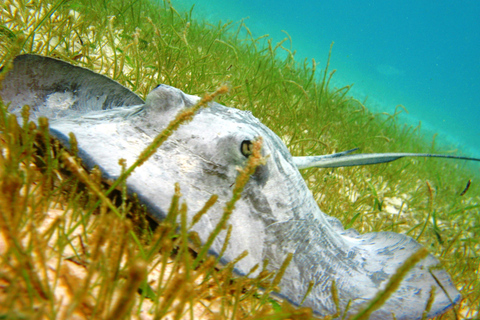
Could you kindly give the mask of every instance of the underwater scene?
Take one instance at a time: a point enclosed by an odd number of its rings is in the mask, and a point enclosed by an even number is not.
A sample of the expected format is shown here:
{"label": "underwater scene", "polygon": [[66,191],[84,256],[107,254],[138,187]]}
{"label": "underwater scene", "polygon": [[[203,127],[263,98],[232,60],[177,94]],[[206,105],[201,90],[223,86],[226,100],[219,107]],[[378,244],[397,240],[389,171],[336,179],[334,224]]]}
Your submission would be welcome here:
{"label": "underwater scene", "polygon": [[314,58],[321,68],[325,67],[330,44],[334,43],[329,68],[338,70],[331,82],[338,87],[354,84],[349,93],[361,101],[374,112],[395,113],[399,104],[409,111],[401,114],[398,119],[414,126],[421,125],[427,134],[425,138],[430,142],[436,133],[436,142],[450,150],[458,148],[462,153],[480,156],[480,76],[480,18],[480,3],[476,1],[356,1],[322,1],[304,0],[293,3],[288,1],[218,1],[172,0],[175,7],[184,10],[193,9],[194,15],[212,23],[232,21],[236,23],[244,20],[255,37],[267,34],[277,43],[288,36],[290,40],[283,46],[296,51],[295,57],[297,61]]}
{"label": "underwater scene", "polygon": [[342,1],[318,2],[145,0],[5,0],[0,3],[0,319],[330,319],[480,319],[480,206],[479,97],[479,2]]}

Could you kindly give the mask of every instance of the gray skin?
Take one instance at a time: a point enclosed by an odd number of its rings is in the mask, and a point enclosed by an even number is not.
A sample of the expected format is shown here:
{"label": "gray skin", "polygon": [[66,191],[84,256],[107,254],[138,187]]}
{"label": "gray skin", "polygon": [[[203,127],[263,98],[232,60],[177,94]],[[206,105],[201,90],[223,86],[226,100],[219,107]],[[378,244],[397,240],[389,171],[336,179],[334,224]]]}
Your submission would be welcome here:
{"label": "gray skin", "polygon": [[[211,196],[216,193],[220,199],[193,228],[204,242],[219,221],[225,204],[232,197],[232,186],[238,174],[237,168],[245,164],[247,157],[241,150],[241,143],[263,137],[263,154],[268,156],[265,164],[258,168],[249,181],[229,221],[232,226],[232,235],[221,261],[230,262],[247,249],[249,255],[237,263],[235,271],[239,274],[246,274],[256,265],[268,259],[268,270],[276,271],[290,252],[294,255],[280,284],[280,296],[297,305],[301,303],[311,280],[315,284],[303,305],[312,308],[317,315],[330,315],[338,312],[331,297],[331,284],[335,280],[340,300],[341,313],[354,314],[381,290],[402,263],[422,246],[408,236],[391,232],[360,234],[353,229],[345,230],[337,219],[322,213],[300,174],[299,169],[313,166],[326,167],[368,164],[391,161],[404,156],[420,156],[416,154],[385,154],[351,155],[352,150],[334,155],[294,158],[279,137],[248,112],[211,103],[209,107],[200,110],[191,122],[182,126],[141,166],[126,180],[129,193],[136,193],[149,210],[149,214],[157,221],[164,219],[174,193],[174,182],[181,184],[182,201],[187,203],[189,221]],[[58,60],[34,55],[22,55],[15,59],[14,66],[5,79],[0,94],[5,103],[10,103],[9,112],[18,116],[23,105],[28,104],[32,109],[32,120],[36,122],[39,116],[49,116],[51,134],[69,148],[69,133],[73,131],[78,141],[79,154],[88,168],[99,167],[105,179],[114,180],[120,175],[119,159],[126,159],[128,165],[132,165],[138,156],[167,125],[179,111],[196,103],[199,99],[170,86],[160,85],[152,91],[144,102],[132,92],[106,77]],[[431,290],[435,287],[435,299],[428,318],[442,314],[462,298],[435,256],[429,255],[409,272],[393,295],[371,315],[371,319],[406,319],[421,319]],[[211,254],[219,254],[224,242],[226,232],[221,232],[211,247]]]}

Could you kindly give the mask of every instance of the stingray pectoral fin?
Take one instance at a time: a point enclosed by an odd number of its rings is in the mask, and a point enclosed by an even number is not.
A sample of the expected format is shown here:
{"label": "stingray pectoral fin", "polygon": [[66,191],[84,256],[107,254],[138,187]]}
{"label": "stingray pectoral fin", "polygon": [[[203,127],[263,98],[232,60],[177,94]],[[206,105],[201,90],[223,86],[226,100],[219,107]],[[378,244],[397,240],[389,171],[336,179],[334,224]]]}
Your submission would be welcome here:
{"label": "stingray pectoral fin", "polygon": [[[397,319],[412,319],[421,317],[427,305],[428,300],[433,289],[434,300],[427,316],[429,318],[434,317],[443,313],[459,301],[461,297],[448,274],[441,266],[440,262],[433,256],[429,254],[413,266],[409,271],[384,305],[375,315],[374,319],[383,319],[388,318],[389,313],[394,313]],[[358,266],[362,266],[370,280],[374,283],[379,283],[380,291],[384,289],[388,281],[406,261],[420,249],[421,245],[408,236],[391,232],[378,232],[359,236],[362,240],[359,246],[360,254],[364,258]],[[408,305],[408,310],[404,307]]]}
{"label": "stingray pectoral fin", "polygon": [[29,54],[17,56],[14,60],[13,66],[2,83],[0,90],[0,95],[5,104],[10,103],[9,113],[19,116],[23,105],[29,105],[31,109],[31,119],[35,120],[42,116],[47,117],[51,120],[80,115],[93,111],[100,111],[123,106],[144,105],[143,100],[134,93],[108,77],[98,74],[88,69],[72,65],[66,62],[52,58]]}
{"label": "stingray pectoral fin", "polygon": [[[375,232],[361,234],[352,229],[344,230],[338,220],[318,211],[311,216],[307,215],[304,219],[292,219],[269,225],[267,229],[266,258],[273,264],[279,264],[278,253],[279,248],[285,252],[295,252],[280,285],[282,294],[293,303],[301,304],[310,281],[314,281],[314,285],[309,295],[305,298],[303,306],[311,307],[321,316],[333,315],[340,309],[341,313],[347,312],[346,318],[350,318],[362,310],[378,295],[385,291],[392,278],[396,278],[397,271],[405,265],[423,246],[408,236],[392,232]],[[432,254],[428,255],[410,267],[397,287],[390,287],[389,296],[378,309],[373,312],[369,318],[373,320],[400,319],[421,319],[433,289],[434,300],[428,313],[429,318],[442,314],[462,298],[447,272],[442,267],[439,261]],[[332,298],[330,288],[334,280],[339,301],[338,307]]]}
{"label": "stingray pectoral fin", "polygon": [[449,155],[432,154],[422,153],[383,153],[361,154],[349,154],[352,150],[331,155],[314,156],[298,157],[294,157],[293,160],[298,169],[303,169],[315,167],[320,168],[330,168],[354,166],[369,165],[390,162],[405,157],[430,157],[454,159],[461,160],[480,161],[479,158],[466,157]]}

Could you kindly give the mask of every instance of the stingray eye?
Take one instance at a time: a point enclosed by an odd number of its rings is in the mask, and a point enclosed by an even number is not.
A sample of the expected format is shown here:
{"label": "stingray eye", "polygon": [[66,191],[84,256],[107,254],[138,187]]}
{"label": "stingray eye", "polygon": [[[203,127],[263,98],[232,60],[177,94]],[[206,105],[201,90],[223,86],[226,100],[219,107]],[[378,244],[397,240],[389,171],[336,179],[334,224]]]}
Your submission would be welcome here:
{"label": "stingray eye", "polygon": [[243,156],[244,156],[247,158],[252,154],[252,150],[253,146],[252,142],[249,140],[245,140],[241,142],[240,150]]}

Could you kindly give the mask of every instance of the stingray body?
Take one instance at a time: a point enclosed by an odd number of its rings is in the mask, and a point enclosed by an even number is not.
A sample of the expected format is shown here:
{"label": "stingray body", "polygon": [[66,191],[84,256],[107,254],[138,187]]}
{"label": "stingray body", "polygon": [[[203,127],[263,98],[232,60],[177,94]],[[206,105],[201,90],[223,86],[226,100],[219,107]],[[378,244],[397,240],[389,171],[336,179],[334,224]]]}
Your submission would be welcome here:
{"label": "stingray body", "polygon": [[[280,138],[248,112],[211,103],[209,107],[200,110],[191,122],[182,126],[141,166],[126,180],[129,192],[137,194],[153,218],[160,222],[166,215],[174,192],[174,183],[178,182],[189,209],[189,219],[201,208],[212,194],[217,194],[219,200],[193,228],[204,242],[219,220],[225,204],[231,197],[238,166],[243,166],[248,156],[243,149],[244,145],[258,137],[263,139],[262,153],[268,156],[265,164],[258,168],[247,184],[229,221],[232,226],[232,235],[221,261],[229,262],[246,250],[250,253],[235,266],[238,274],[247,274],[253,266],[269,259],[269,270],[277,270],[290,252],[294,256],[280,284],[280,295],[296,304],[300,304],[311,281],[315,284],[303,305],[310,307],[319,315],[331,315],[338,311],[353,314],[359,310],[383,288],[399,266],[422,246],[407,236],[390,232],[360,234],[353,229],[345,230],[338,220],[322,213],[297,168],[327,165],[337,157],[343,161],[341,165],[366,164],[393,160],[406,154],[366,156],[360,155],[349,157],[349,153],[309,158],[293,158]],[[78,142],[79,154],[89,169],[97,165],[106,179],[116,179],[122,172],[117,160],[124,158],[130,166],[138,156],[167,125],[179,111],[196,103],[199,98],[184,93],[176,88],[160,85],[152,91],[144,102],[136,95],[112,80],[83,68],[77,67],[55,59],[32,55],[24,55],[16,58],[14,66],[5,79],[0,94],[4,102],[9,104],[9,112],[18,115],[24,104],[30,105],[34,122],[41,116],[49,117],[51,134],[68,147],[70,131],[74,133]],[[382,306],[371,315],[372,319],[421,319],[431,291],[435,287],[435,298],[428,317],[438,316],[460,300],[460,296],[447,273],[440,267],[437,259],[429,254],[409,272],[398,289]],[[210,248],[213,254],[220,253],[226,233],[221,233]],[[331,296],[331,286],[334,279],[338,290],[341,310],[337,310]]]}

